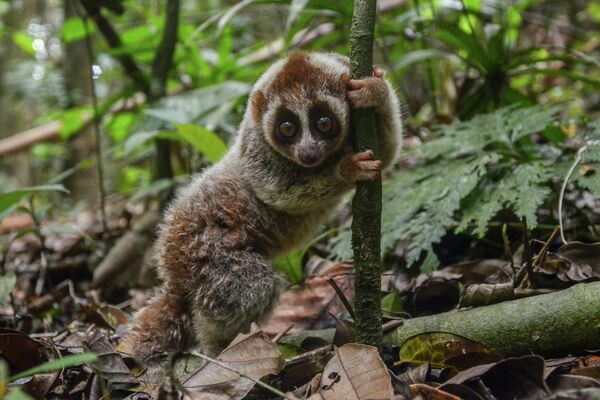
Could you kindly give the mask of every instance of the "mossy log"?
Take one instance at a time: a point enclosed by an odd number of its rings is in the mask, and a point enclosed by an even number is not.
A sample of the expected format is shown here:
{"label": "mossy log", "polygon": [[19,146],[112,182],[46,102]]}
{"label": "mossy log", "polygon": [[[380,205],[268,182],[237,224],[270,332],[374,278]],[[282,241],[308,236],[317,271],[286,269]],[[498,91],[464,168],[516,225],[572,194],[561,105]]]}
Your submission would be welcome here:
{"label": "mossy log", "polygon": [[384,342],[388,344],[400,345],[407,339],[415,335],[426,332],[449,332],[469,338],[496,350],[507,356],[514,356],[534,353],[546,356],[562,356],[587,350],[600,350],[600,282],[577,284],[570,288],[552,293],[485,306],[405,320],[403,325],[384,337]]}

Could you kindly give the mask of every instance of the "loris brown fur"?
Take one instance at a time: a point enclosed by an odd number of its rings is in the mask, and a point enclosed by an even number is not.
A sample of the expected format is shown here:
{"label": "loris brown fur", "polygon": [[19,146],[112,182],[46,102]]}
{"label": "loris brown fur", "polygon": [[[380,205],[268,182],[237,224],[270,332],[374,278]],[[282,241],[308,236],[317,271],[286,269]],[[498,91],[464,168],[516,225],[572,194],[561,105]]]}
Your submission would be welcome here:
{"label": "loris brown fur", "polygon": [[[271,66],[255,84],[235,143],[224,158],[198,176],[176,199],[166,213],[158,241],[159,254],[158,271],[163,283],[159,293],[138,313],[126,339],[127,345],[141,363],[161,362],[170,353],[183,351],[197,345],[203,353],[213,355],[219,352],[239,333],[249,329],[251,322],[264,320],[274,305],[285,283],[284,277],[273,267],[272,261],[315,235],[320,227],[335,211],[357,180],[372,179],[379,175],[381,168],[392,164],[401,142],[401,126],[398,99],[378,69],[372,78],[350,81],[348,58],[333,54],[297,52]],[[374,160],[372,151],[352,153],[348,137],[350,109],[373,106],[377,113],[381,160]]]}

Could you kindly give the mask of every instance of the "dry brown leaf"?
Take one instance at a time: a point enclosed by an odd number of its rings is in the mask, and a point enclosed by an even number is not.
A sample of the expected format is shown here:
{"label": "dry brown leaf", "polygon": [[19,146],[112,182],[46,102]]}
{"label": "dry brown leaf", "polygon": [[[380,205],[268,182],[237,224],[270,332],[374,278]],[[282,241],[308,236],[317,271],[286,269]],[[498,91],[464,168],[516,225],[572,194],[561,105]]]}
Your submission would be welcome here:
{"label": "dry brown leaf", "polygon": [[93,352],[97,354],[99,360],[93,365],[98,374],[107,380],[109,389],[116,390],[129,389],[138,385],[139,383],[133,376],[131,372],[123,360],[122,356],[118,353],[110,342],[107,336],[98,330],[90,339],[86,340],[86,346]]}
{"label": "dry brown leaf", "polygon": [[342,290],[347,299],[352,303],[354,297],[353,266],[347,263],[335,263],[316,257],[312,257],[307,264],[308,276],[301,286],[284,292],[279,299],[278,304],[268,321],[261,327],[267,334],[275,335],[293,324],[295,326],[287,333],[297,333],[309,329],[317,329],[331,327],[331,319],[328,314],[335,315],[346,310],[340,299],[327,281],[328,278],[333,277],[336,283]]}
{"label": "dry brown leaf", "polygon": [[285,362],[276,347],[263,331],[260,330],[238,335],[231,343],[217,358],[232,371],[213,363],[208,363],[184,381],[184,387],[191,391],[190,395],[192,399],[224,398],[233,399],[241,399],[250,391],[255,384],[252,380],[245,378],[241,374],[255,379],[259,379],[270,374],[277,374],[283,369]]}
{"label": "dry brown leaf", "polygon": [[318,394],[313,395],[309,399],[340,400],[363,400],[392,399],[393,390],[389,374],[375,347],[357,344],[346,344],[336,350],[334,357],[328,363],[323,373]]}

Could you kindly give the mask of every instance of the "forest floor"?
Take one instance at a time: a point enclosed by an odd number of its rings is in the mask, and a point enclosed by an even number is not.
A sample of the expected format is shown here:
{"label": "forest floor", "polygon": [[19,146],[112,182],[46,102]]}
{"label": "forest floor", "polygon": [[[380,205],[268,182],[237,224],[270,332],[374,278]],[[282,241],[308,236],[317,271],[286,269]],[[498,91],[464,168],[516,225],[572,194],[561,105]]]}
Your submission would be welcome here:
{"label": "forest floor", "polygon": [[[550,237],[528,240],[505,259],[484,259],[447,266],[427,275],[411,269],[395,267],[383,274],[382,282],[386,343],[382,350],[352,343],[355,334],[351,322],[353,291],[353,267],[351,262],[336,263],[315,255],[305,260],[303,282],[286,290],[269,320],[240,336],[213,362],[193,351],[173,359],[166,378],[156,379],[155,372],[136,364],[120,343],[134,314],[154,292],[151,245],[158,217],[135,218],[127,213],[108,219],[106,232],[92,214],[82,213],[74,222],[47,221],[37,230],[26,215],[14,214],[3,222],[4,238],[10,241],[1,263],[0,294],[2,325],[0,329],[0,354],[6,362],[0,363],[0,397],[15,398],[141,398],[242,399],[292,398],[297,399],[540,399],[544,398],[565,399],[600,398],[600,304],[600,284],[592,282],[600,280],[600,244],[557,244],[557,230]],[[478,317],[465,331],[444,331],[452,324],[440,323],[437,329],[424,330],[400,342],[393,342],[405,324],[439,316],[469,315],[469,310],[482,310],[485,318]],[[519,315],[501,316],[503,308],[530,299],[557,318],[557,327],[533,328],[516,324]],[[590,307],[580,303],[581,316],[570,309],[552,308],[553,296],[570,287],[574,294],[581,286],[591,290]],[[492,345],[474,340],[487,326],[476,327],[479,319],[499,320],[491,335],[502,338],[522,328],[517,337],[531,337],[531,342]],[[543,339],[570,331],[573,339]],[[527,317],[534,320],[545,311],[540,308]],[[93,271],[89,266],[101,264]]]}

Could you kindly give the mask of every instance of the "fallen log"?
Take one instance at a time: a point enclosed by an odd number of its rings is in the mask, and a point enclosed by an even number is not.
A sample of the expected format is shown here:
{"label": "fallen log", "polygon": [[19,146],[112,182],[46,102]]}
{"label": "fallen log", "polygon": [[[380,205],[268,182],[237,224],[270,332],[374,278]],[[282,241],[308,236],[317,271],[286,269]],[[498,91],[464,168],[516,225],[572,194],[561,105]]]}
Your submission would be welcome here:
{"label": "fallen log", "polygon": [[600,349],[600,282],[578,284],[568,289],[552,293],[504,302],[492,305],[459,310],[428,316],[405,320],[403,325],[384,337],[384,343],[399,346],[407,339],[418,334],[428,332],[448,332],[463,336],[485,345],[508,356],[514,356],[534,353],[546,356],[563,356],[567,354]]}
{"label": "fallen log", "polygon": [[160,217],[159,213],[154,210],[150,210],[133,225],[132,229],[119,238],[113,247],[96,268],[93,273],[92,286],[95,288],[113,284],[114,277],[141,266],[145,252],[151,245],[154,239],[156,230]]}

